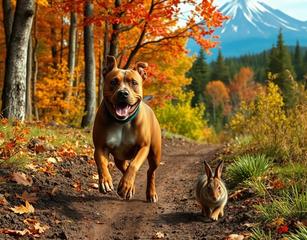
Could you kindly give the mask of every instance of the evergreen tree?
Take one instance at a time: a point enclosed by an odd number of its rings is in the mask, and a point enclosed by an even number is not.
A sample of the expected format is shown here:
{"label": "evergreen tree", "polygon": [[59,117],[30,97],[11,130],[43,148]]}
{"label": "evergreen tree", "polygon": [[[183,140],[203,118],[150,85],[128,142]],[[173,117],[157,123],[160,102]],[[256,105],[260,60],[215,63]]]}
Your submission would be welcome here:
{"label": "evergreen tree", "polygon": [[303,62],[303,58],[300,46],[298,40],[295,49],[293,60],[293,63],[295,71],[297,78],[297,80],[301,82],[303,81],[304,69]]}
{"label": "evergreen tree", "polygon": [[278,38],[276,47],[273,46],[270,55],[270,60],[268,68],[268,72],[276,74],[276,84],[278,85],[282,92],[286,107],[291,107],[295,105],[296,101],[296,83],[294,80],[295,75],[294,72],[293,67],[291,63],[291,58],[289,52],[287,48],[284,44],[282,32],[280,31]]}
{"label": "evergreen tree", "polygon": [[219,80],[226,84],[229,84],[230,80],[230,76],[228,67],[225,63],[224,60],[224,56],[223,58],[222,53],[220,49],[218,52],[218,56],[216,62],[214,62],[212,63],[212,67],[211,80]]}
{"label": "evergreen tree", "polygon": [[203,91],[205,87],[208,82],[208,65],[205,60],[205,54],[203,49],[200,49],[200,51],[190,70],[186,73],[186,76],[192,78],[192,82],[191,83],[188,87],[187,89],[193,91],[194,95],[191,102],[192,106],[196,106],[198,104],[202,102],[204,102],[204,95]]}

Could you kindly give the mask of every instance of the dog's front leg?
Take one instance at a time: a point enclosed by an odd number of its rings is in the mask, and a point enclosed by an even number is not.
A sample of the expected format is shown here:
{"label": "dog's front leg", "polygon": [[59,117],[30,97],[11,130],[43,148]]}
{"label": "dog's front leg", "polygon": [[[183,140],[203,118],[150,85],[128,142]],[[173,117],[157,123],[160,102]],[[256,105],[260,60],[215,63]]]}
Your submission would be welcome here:
{"label": "dog's front leg", "polygon": [[134,184],[136,173],[147,158],[149,151],[149,146],[145,146],[141,147],[136,156],[131,162],[128,168],[121,179],[118,188],[118,194],[123,198],[128,200],[132,198],[134,194],[135,189]]}
{"label": "dog's front leg", "polygon": [[114,190],[111,176],[108,169],[108,154],[107,152],[100,149],[95,149],[94,156],[97,167],[99,179],[99,190],[100,192],[105,194]]}

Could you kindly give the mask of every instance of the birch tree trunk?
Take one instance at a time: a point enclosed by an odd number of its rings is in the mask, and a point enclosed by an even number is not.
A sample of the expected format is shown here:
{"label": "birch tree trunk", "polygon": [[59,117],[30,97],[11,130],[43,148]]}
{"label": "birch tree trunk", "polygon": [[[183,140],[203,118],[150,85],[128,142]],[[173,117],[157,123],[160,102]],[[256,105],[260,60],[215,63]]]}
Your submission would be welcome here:
{"label": "birch tree trunk", "polygon": [[27,56],[29,39],[34,13],[34,8],[35,0],[17,0],[12,30],[7,51],[5,71],[5,78],[4,80],[7,87],[3,93],[2,111],[4,117],[24,120],[25,116],[26,100],[26,85],[27,63]]}
{"label": "birch tree trunk", "polygon": [[72,89],[74,85],[74,74],[76,63],[76,59],[77,39],[77,13],[75,12],[71,12],[70,20],[69,39],[69,44],[68,63],[68,67],[70,75],[70,83],[67,100],[69,101],[69,99],[72,94]]}
{"label": "birch tree trunk", "polygon": [[88,19],[93,16],[93,4],[91,0],[87,0],[85,5],[84,14],[85,23],[84,32],[84,45],[85,67],[85,115],[83,116],[81,126],[86,127],[92,124],[94,120],[96,109],[96,95],[95,88],[96,82],[95,75],[96,77],[95,70],[95,66],[94,45],[93,24],[87,22],[87,18]]}
{"label": "birch tree trunk", "polygon": [[33,52],[32,39],[30,35],[29,40],[28,46],[27,61],[26,82],[26,119],[30,121],[32,121],[32,77],[33,57]]}

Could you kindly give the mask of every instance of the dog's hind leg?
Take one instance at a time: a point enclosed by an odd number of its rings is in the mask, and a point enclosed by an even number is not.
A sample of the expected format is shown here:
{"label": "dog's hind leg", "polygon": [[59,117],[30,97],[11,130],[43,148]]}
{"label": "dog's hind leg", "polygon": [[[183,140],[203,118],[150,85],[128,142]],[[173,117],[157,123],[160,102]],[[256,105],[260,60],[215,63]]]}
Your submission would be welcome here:
{"label": "dog's hind leg", "polygon": [[148,156],[149,170],[148,168],[147,175],[147,182],[146,197],[148,202],[157,202],[158,200],[158,196],[156,192],[155,181],[155,171],[159,165],[161,156],[160,150],[154,152],[151,150]]}

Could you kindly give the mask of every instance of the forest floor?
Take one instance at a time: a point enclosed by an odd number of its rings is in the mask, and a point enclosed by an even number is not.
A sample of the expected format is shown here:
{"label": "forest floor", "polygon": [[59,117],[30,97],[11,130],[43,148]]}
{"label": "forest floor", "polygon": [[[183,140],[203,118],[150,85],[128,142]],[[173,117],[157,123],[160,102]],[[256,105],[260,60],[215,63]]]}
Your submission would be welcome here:
{"label": "forest floor", "polygon": [[[207,240],[230,239],[243,239],[244,236],[248,236],[248,229],[256,219],[252,205],[253,199],[248,193],[236,200],[232,197],[226,207],[226,215],[215,223],[201,216],[200,209],[194,197],[194,187],[197,176],[204,172],[203,160],[210,162],[212,166],[216,166],[218,153],[222,150],[220,145],[206,145],[175,137],[177,138],[163,139],[163,151],[162,162],[157,171],[156,179],[159,202],[155,204],[147,203],[145,199],[145,192],[147,164],[143,165],[137,175],[136,182],[136,194],[132,200],[128,201],[122,200],[114,193],[103,195],[97,190],[96,169],[92,156],[81,154],[59,158],[55,157],[48,158],[45,165],[27,170],[23,170],[26,183],[22,183],[16,174],[12,179],[12,170],[0,169],[0,231],[0,239],[14,239],[18,236],[22,239],[32,239],[36,237],[43,239],[116,239],[203,239]],[[27,201],[34,207],[32,213],[22,214],[22,210],[13,212],[12,208]],[[110,169],[116,187],[121,177],[120,172],[110,163]],[[228,238],[232,234],[239,234],[238,238]]]}

